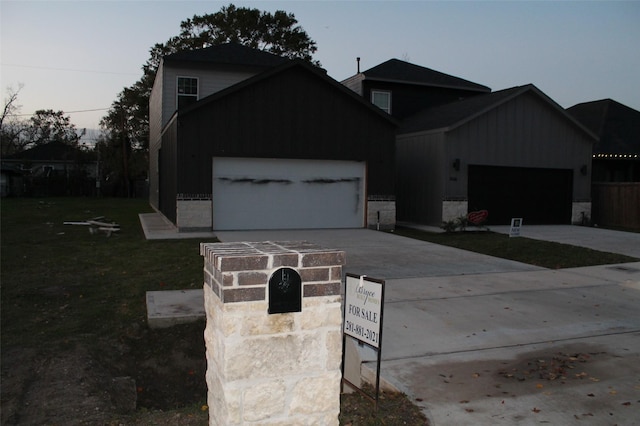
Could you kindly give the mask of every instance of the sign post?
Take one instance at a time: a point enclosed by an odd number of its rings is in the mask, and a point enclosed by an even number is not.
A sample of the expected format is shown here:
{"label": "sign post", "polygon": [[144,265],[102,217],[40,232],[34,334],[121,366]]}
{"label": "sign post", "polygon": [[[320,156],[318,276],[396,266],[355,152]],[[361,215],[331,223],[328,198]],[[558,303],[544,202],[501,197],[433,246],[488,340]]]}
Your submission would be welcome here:
{"label": "sign post", "polygon": [[[375,393],[375,409],[377,410],[379,399],[379,390],[381,355],[382,332],[384,300],[384,281],[363,276],[347,273],[345,284],[344,311],[343,334],[343,349],[345,345],[345,340],[348,335],[377,351],[377,363]],[[356,386],[343,378],[343,381],[369,398],[373,399]],[[344,349],[343,351],[343,377],[344,373]]]}
{"label": "sign post", "polygon": [[512,237],[519,237],[520,235],[522,224],[523,219],[521,218],[512,218],[511,220],[511,224],[509,236]]}

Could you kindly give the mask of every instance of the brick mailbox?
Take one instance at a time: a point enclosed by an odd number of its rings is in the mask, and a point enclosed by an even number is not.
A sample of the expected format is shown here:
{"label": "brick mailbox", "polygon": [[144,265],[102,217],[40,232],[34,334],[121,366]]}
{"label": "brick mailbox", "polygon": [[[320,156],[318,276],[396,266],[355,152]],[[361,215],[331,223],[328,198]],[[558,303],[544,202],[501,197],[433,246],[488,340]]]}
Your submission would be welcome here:
{"label": "brick mailbox", "polygon": [[206,347],[209,425],[259,425],[310,424],[337,425],[340,408],[340,391],[342,347],[341,326],[342,318],[340,293],[345,255],[344,251],[328,250],[306,242],[242,242],[238,243],[201,243],[200,252],[204,259],[204,293],[207,322],[204,334]]}

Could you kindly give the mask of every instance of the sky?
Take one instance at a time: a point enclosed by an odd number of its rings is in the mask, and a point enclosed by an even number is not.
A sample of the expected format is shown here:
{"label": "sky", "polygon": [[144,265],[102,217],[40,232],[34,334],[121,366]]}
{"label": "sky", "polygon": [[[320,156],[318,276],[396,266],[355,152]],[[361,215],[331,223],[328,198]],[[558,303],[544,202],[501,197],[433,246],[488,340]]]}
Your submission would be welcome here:
{"label": "sky", "polygon": [[399,59],[488,86],[494,91],[532,83],[565,109],[578,103],[610,98],[640,111],[640,1],[341,1],[184,1],[170,0],[96,1],[86,0],[64,1],[0,0],[0,92],[5,106],[7,90],[21,88],[18,95],[21,115],[26,119],[39,109],[63,110],[78,128],[99,128],[99,122],[122,89],[135,83],[142,75],[141,66],[148,60],[150,47],[178,34],[180,22],[193,16],[216,12],[230,4],[273,12],[281,10],[294,14],[299,24],[316,43],[318,49],[314,56],[334,79],[340,81],[357,73],[356,57],[360,57],[362,72],[395,57]]}

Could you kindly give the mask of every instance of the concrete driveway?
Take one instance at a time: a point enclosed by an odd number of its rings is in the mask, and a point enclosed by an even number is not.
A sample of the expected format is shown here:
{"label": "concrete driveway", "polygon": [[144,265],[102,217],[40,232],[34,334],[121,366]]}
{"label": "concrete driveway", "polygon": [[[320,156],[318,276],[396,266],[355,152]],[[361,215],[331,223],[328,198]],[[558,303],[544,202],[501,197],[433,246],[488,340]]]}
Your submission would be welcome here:
{"label": "concrete driveway", "polygon": [[[404,392],[421,407],[433,425],[640,425],[640,262],[624,264],[560,270],[550,270],[368,230],[353,230],[221,232],[216,235],[223,241],[263,241],[304,240],[347,251],[346,271],[386,280],[386,293],[381,374],[384,381]],[[618,252],[639,257],[640,235],[569,226],[551,229],[549,236],[565,235],[566,242],[589,247]],[[376,370],[373,354],[365,352],[364,375]],[[523,235],[533,237],[534,227],[523,228]],[[549,231],[540,228],[539,235]]]}

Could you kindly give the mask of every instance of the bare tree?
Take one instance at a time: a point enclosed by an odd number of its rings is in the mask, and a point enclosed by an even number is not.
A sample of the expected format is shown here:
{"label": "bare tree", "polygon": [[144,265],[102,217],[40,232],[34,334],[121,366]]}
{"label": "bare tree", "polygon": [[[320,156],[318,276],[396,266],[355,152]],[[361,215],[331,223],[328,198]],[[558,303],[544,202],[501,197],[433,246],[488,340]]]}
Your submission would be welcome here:
{"label": "bare tree", "polygon": [[4,156],[22,151],[28,143],[24,136],[28,127],[27,122],[19,118],[19,114],[21,106],[18,103],[18,95],[23,86],[22,84],[16,89],[9,87],[6,90],[6,96],[0,119],[0,139],[1,155]]}

